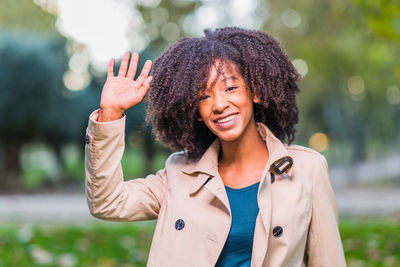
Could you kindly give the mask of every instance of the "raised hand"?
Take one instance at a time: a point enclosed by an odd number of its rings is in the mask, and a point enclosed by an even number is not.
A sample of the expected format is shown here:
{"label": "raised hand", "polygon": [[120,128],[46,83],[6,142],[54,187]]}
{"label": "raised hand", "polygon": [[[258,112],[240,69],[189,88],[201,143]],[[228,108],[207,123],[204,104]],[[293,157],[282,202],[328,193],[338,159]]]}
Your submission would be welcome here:
{"label": "raised hand", "polygon": [[146,61],[142,70],[138,78],[134,80],[137,69],[139,58],[139,53],[133,53],[128,69],[128,64],[130,56],[128,51],[124,56],[121,63],[118,76],[114,76],[114,68],[115,60],[111,59],[108,67],[107,78],[102,91],[98,121],[100,122],[109,121],[121,118],[121,117],[126,110],[141,102],[149,89],[152,78],[149,74],[151,68],[152,62],[149,60]]}

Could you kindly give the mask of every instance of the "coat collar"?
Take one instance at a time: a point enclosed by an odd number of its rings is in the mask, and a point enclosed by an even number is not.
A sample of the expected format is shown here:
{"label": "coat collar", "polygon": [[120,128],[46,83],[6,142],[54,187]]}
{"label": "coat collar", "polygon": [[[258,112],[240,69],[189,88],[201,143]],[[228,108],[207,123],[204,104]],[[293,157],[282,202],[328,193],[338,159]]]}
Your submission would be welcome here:
{"label": "coat collar", "polygon": [[[268,128],[264,123],[257,122],[257,129],[261,137],[265,142],[269,152],[269,159],[266,167],[275,174],[280,174],[285,173],[290,176],[293,160],[290,156],[285,146]],[[191,175],[197,173],[203,174],[198,177],[191,188],[191,193],[195,192],[205,183],[209,180],[210,176],[214,177],[218,176],[218,156],[220,149],[220,143],[218,139],[215,139],[202,156],[199,161],[193,164],[183,166],[182,171],[187,174]]]}

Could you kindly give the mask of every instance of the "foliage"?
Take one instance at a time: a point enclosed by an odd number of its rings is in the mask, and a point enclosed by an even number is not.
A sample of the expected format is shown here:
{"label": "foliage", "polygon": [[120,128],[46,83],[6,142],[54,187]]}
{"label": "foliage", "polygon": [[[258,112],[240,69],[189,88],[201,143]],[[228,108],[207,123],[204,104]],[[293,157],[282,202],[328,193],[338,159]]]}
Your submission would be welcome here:
{"label": "foliage", "polygon": [[56,29],[56,17],[43,10],[35,4],[33,0],[2,0],[0,3],[0,29],[11,29],[18,31],[24,32],[29,31],[45,33],[53,35],[58,35]]}
{"label": "foliage", "polygon": [[[83,144],[88,115],[99,103],[99,96],[90,89],[74,93],[65,88],[63,82],[63,76],[67,66],[67,57],[65,51],[65,40],[60,37],[28,33],[14,33],[7,31],[0,33],[0,78],[3,87],[0,93],[0,150],[4,151],[3,155],[5,164],[0,167],[3,174],[0,180],[1,188],[6,191],[7,187],[14,188],[19,187],[18,180],[21,171],[20,160],[21,148],[26,144],[39,141],[47,144],[55,153],[56,160],[62,169],[61,147],[67,143]],[[56,175],[53,179],[60,178]],[[41,174],[36,172],[36,176]]]}
{"label": "foliage", "polygon": [[367,1],[359,0],[353,0],[362,10],[364,15],[368,21],[368,25],[371,30],[374,34],[383,38],[388,39],[399,42],[400,40],[400,3],[396,0],[371,0]]}
{"label": "foliage", "polygon": [[14,180],[9,176],[17,176],[20,170],[19,157],[21,146],[25,143],[38,138],[48,139],[50,144],[56,135],[61,135],[60,139],[70,134],[73,128],[63,129],[65,113],[72,108],[62,93],[62,76],[66,67],[63,51],[64,43],[62,39],[48,36],[39,36],[35,34],[17,34],[6,31],[0,33],[0,79],[2,83],[2,89],[0,93],[0,144],[5,152],[5,179]]}
{"label": "foliage", "polygon": [[59,40],[31,34],[15,34],[8,32],[4,32],[0,34],[0,54],[1,60],[0,64],[2,87],[0,94],[0,114],[1,136],[9,136],[15,138],[23,138],[27,140],[39,135],[48,124],[47,120],[54,124],[57,120],[51,112],[55,112],[64,99],[61,94],[62,84],[62,76],[65,69],[65,58],[60,52],[63,48],[63,41]]}
{"label": "foliage", "polygon": [[[96,223],[80,225],[40,223],[30,224],[25,223],[0,225],[0,266],[145,266],[156,221],[129,223]],[[400,262],[400,223],[394,220],[384,219],[355,219],[347,218],[340,221],[340,230],[344,248],[346,260],[349,267],[356,266],[376,267],[383,266],[399,266]]]}
{"label": "foliage", "polygon": [[[390,105],[389,87],[400,84],[400,76],[396,74],[399,70],[400,48],[396,35],[382,34],[377,29],[385,30],[387,25],[383,23],[377,24],[370,19],[376,18],[371,10],[373,6],[381,6],[376,2],[392,2],[388,6],[396,7],[396,11],[400,6],[392,1],[312,1],[305,1],[289,1],[284,4],[280,1],[271,1],[271,20],[262,28],[279,37],[292,59],[300,58],[304,60],[308,66],[308,73],[303,79],[301,86],[302,91],[299,96],[300,113],[299,138],[304,143],[315,132],[326,132],[333,143],[352,148],[352,158],[347,160],[352,162],[364,160],[369,155],[368,144],[377,142],[381,145],[389,146],[397,141],[400,137],[400,107],[399,103]],[[295,27],[289,27],[280,21],[287,10],[297,12],[302,21]],[[399,19],[383,12],[380,16],[388,16],[385,20],[393,20]],[[339,155],[340,161],[344,160],[343,155]],[[387,10],[383,5],[379,10]],[[399,90],[395,91],[400,94]]]}

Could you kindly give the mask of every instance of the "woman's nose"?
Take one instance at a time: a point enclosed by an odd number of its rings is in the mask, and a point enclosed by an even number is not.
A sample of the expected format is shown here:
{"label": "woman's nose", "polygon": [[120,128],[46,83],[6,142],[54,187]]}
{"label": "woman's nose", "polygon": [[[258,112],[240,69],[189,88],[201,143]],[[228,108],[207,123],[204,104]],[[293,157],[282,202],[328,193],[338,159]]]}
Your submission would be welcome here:
{"label": "woman's nose", "polygon": [[213,112],[217,113],[221,113],[228,107],[228,103],[224,97],[222,96],[216,96],[214,97],[213,108]]}

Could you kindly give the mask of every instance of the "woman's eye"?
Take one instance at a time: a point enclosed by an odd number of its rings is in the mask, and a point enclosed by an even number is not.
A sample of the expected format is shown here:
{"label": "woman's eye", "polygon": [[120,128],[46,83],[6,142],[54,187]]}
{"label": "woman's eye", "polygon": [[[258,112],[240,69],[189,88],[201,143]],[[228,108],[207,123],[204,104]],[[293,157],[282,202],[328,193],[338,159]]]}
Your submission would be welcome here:
{"label": "woman's eye", "polygon": [[239,87],[235,86],[231,86],[233,87],[229,87],[225,90],[228,91],[232,91],[236,89],[237,88]]}
{"label": "woman's eye", "polygon": [[200,101],[203,100],[207,99],[209,96],[207,95],[202,95],[204,96],[200,96],[199,99]]}

